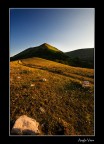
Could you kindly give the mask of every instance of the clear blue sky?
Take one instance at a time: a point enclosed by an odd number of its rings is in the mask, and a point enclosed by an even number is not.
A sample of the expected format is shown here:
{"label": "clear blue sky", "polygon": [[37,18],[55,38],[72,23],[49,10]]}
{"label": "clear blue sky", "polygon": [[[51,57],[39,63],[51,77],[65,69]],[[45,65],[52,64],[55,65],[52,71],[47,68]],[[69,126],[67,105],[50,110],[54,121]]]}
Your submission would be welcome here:
{"label": "clear blue sky", "polygon": [[95,11],[94,8],[83,8],[74,9],[76,8],[65,9],[67,8],[61,9],[49,9],[51,8],[45,9],[17,9],[13,8],[15,9],[10,9],[10,16],[9,14],[10,22],[10,56],[12,56],[30,47],[34,47],[42,44],[43,43],[47,43],[54,46],[64,52],[71,51],[76,49],[87,48],[94,48],[94,25],[95,27],[94,20],[94,15]]}

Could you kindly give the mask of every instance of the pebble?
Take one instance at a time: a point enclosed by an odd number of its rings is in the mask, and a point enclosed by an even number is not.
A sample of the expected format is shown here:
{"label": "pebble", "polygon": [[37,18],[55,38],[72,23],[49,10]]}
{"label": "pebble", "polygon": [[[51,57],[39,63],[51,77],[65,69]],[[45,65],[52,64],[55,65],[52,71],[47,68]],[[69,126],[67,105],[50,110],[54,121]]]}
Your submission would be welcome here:
{"label": "pebble", "polygon": [[29,85],[32,87],[36,85],[34,84]]}
{"label": "pebble", "polygon": [[19,79],[22,78],[18,76],[17,78]]}

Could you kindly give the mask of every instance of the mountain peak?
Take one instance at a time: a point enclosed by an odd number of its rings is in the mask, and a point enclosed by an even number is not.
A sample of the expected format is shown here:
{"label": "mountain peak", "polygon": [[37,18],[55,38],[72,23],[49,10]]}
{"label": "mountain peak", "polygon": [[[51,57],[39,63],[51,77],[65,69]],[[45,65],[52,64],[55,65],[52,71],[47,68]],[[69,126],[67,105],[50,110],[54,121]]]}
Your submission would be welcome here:
{"label": "mountain peak", "polygon": [[50,46],[48,43],[44,43],[40,46]]}
{"label": "mountain peak", "polygon": [[29,48],[23,51],[12,57],[11,56],[11,60],[25,59],[28,58],[34,57],[38,57],[46,59],[53,60],[53,61],[57,59],[62,60],[66,59],[68,56],[61,51],[55,47],[51,45],[48,44],[48,43],[44,43],[39,46],[31,48]]}
{"label": "mountain peak", "polygon": [[43,43],[43,45],[47,45],[47,43]]}
{"label": "mountain peak", "polygon": [[53,46],[47,43],[42,43],[44,44],[40,45],[41,46],[49,49],[50,50],[54,51],[55,52],[62,52],[60,50]]}

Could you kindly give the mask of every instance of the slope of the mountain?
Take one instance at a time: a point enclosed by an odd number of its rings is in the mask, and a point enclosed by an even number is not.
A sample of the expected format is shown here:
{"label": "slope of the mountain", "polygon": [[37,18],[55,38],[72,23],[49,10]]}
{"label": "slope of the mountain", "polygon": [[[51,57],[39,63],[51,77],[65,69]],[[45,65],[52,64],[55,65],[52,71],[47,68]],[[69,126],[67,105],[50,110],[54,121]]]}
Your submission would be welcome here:
{"label": "slope of the mountain", "polygon": [[94,48],[88,48],[84,49],[80,49],[69,52],[64,53],[66,54],[71,58],[78,58],[82,60],[86,60],[93,61],[94,59]]}
{"label": "slope of the mountain", "polygon": [[80,49],[69,52],[64,53],[68,56],[69,56],[70,62],[69,60],[70,64],[70,65],[82,67],[90,68],[94,68],[94,48],[88,48],[84,49]]}
{"label": "slope of the mountain", "polygon": [[[94,135],[94,69],[81,68],[69,66],[48,60],[40,58],[36,58],[32,58],[24,59],[10,62],[10,125],[11,129],[18,117],[22,115],[26,115],[36,120],[40,125],[43,135],[52,135],[50,136],[59,135]],[[87,86],[86,84],[87,81]],[[21,131],[20,134],[21,136]]]}
{"label": "slope of the mountain", "polygon": [[58,59],[59,60],[65,60],[69,57],[61,51],[54,47],[46,43],[45,43],[41,45],[36,47],[29,48],[25,50],[10,58],[10,60],[27,59],[26,58],[38,57],[46,59],[53,60],[53,61]]}
{"label": "slope of the mountain", "polygon": [[45,43],[41,45],[36,47],[32,47],[25,50],[21,52],[10,58],[11,61],[22,59],[30,58],[35,57],[43,58],[49,60],[55,61],[59,63],[62,63],[68,65],[77,67],[90,68],[94,68],[94,49],[92,48],[75,50],[76,51],[67,52],[65,53],[54,47],[46,43]]}

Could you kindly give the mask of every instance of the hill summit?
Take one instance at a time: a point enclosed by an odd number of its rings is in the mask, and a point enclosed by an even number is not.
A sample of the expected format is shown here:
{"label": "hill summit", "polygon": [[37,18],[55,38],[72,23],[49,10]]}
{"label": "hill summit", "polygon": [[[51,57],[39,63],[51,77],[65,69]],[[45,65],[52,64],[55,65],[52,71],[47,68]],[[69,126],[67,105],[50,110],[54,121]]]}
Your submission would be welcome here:
{"label": "hill summit", "polygon": [[53,60],[53,61],[58,59],[59,60],[65,60],[69,57],[67,55],[58,49],[46,43],[44,43],[41,45],[36,47],[32,47],[25,50],[21,52],[10,58],[10,60],[27,59],[26,58],[38,57],[46,59]]}
{"label": "hill summit", "polygon": [[46,47],[48,49],[59,52],[63,52],[61,51],[55,47],[54,47],[47,43],[43,43],[43,44],[39,46],[44,47]]}

